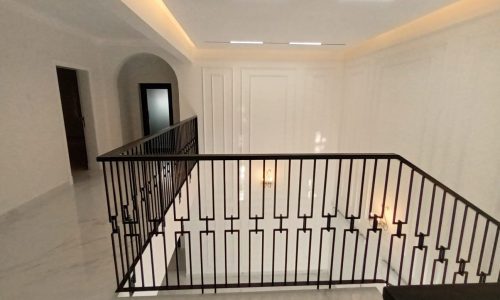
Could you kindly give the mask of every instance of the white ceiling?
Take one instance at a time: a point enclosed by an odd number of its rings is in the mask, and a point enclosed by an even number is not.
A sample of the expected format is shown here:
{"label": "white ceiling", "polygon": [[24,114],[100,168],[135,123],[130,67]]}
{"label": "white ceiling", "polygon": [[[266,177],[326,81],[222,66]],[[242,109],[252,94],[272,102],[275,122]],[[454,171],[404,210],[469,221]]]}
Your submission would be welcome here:
{"label": "white ceiling", "polygon": [[209,41],[226,42],[233,40],[256,40],[268,42],[313,41],[328,43],[344,43],[350,46],[406,23],[456,1],[457,0],[210,0],[163,0],[187,33],[198,47],[230,47],[235,45],[206,43]]}
{"label": "white ceiling", "polygon": [[[206,48],[261,47],[253,45],[240,46],[216,43],[207,43],[208,41],[223,42],[234,40],[261,40],[266,42],[285,43],[292,41],[320,42],[353,46],[365,40],[392,29],[458,0],[163,0],[197,47]],[[70,28],[105,41],[135,41],[147,39],[144,35],[123,20],[123,16],[114,11],[115,6],[106,4],[117,3],[123,5],[120,0],[12,0],[13,2]],[[276,45],[267,47],[286,47],[303,48],[303,46]],[[326,46],[325,49],[334,48],[342,50],[342,46]]]}
{"label": "white ceiling", "polygon": [[143,35],[134,29],[108,9],[102,5],[104,1],[111,1],[109,0],[14,0],[17,4],[26,6],[43,15],[56,20],[76,30],[92,36],[99,39],[115,41],[132,40],[138,40],[146,38]]}

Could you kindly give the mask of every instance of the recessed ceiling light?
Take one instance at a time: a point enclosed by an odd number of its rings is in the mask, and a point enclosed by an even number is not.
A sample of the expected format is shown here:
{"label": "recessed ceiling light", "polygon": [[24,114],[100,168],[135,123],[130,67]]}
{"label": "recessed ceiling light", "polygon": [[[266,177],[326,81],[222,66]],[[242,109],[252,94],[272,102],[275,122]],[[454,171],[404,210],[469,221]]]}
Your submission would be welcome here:
{"label": "recessed ceiling light", "polygon": [[306,46],[344,46],[347,44],[343,43],[333,43],[311,42],[278,42],[266,41],[268,42],[254,40],[256,41],[232,40],[234,41],[205,41],[205,43],[210,44],[233,44],[266,45],[288,45],[295,46],[293,45]]}
{"label": "recessed ceiling light", "polygon": [[263,41],[230,41],[230,44],[263,44]]}
{"label": "recessed ceiling light", "polygon": [[394,0],[339,0],[339,2],[344,3],[355,2],[359,2],[376,3],[385,3],[394,2]]}
{"label": "recessed ceiling light", "polygon": [[320,42],[289,42],[290,45],[303,45],[316,46],[320,46],[323,44]]}

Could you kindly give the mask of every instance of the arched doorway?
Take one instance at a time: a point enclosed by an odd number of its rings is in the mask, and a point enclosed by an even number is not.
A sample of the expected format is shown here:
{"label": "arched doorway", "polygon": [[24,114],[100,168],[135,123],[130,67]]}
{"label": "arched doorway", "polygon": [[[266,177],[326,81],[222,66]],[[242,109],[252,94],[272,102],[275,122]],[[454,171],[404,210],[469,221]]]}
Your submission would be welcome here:
{"label": "arched doorway", "polygon": [[[179,94],[177,77],[172,67],[162,58],[152,54],[144,53],[140,53],[130,57],[125,61],[118,74],[118,86],[120,111],[123,143],[127,143],[141,137],[150,130],[143,125],[146,120],[143,119],[148,117],[147,106],[141,104],[147,94],[147,87],[158,86],[168,87],[171,104],[171,109],[169,118],[175,123],[179,121]],[[142,99],[141,96],[141,85],[142,87]],[[152,111],[148,112],[151,116]]]}

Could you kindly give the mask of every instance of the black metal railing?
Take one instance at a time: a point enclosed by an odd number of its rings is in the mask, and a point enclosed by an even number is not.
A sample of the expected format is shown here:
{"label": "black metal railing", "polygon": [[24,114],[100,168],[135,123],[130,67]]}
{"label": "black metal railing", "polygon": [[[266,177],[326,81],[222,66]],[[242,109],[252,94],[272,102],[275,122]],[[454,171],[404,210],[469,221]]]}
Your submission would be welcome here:
{"label": "black metal railing", "polygon": [[194,117],[157,135],[128,145],[98,158],[103,164],[118,291],[131,292],[155,290],[200,289],[203,293],[206,289],[311,285],[318,288],[341,284],[382,283],[392,285],[416,285],[494,282],[500,281],[500,273],[498,237],[500,232],[499,222],[415,165],[397,154],[278,154],[198,155],[197,122]]}
{"label": "black metal railing", "polygon": [[[111,237],[117,287],[117,291],[122,290],[126,284],[131,288],[136,279],[134,269],[138,264],[141,268],[141,278],[144,283],[144,266],[143,257],[154,236],[160,234],[158,227],[165,229],[165,216],[179,192],[188,174],[193,167],[193,163],[187,163],[181,166],[179,162],[163,161],[138,161],[133,157],[163,154],[198,154],[197,125],[197,118],[193,117],[159,132],[116,149],[97,158],[102,162],[109,220],[112,226],[112,232]],[[114,162],[113,156],[125,158],[126,162]],[[145,263],[151,265],[150,269],[154,268],[154,259]],[[158,184],[160,179],[163,185]]]}

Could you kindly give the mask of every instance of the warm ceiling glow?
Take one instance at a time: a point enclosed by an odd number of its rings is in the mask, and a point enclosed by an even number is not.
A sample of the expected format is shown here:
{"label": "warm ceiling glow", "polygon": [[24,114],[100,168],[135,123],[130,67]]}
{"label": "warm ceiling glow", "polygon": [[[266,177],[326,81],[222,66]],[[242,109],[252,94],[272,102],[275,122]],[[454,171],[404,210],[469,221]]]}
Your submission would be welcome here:
{"label": "warm ceiling glow", "polygon": [[363,42],[358,45],[347,50],[343,59],[350,59],[356,57],[409,40],[417,38],[424,35],[473,18],[495,11],[500,10],[500,1],[496,0],[461,0],[441,8],[407,23],[376,36]]}
{"label": "warm ceiling glow", "polygon": [[[424,35],[463,21],[471,19],[500,9],[500,0],[460,0],[417,19],[381,34],[356,45],[352,45],[343,52],[342,59],[349,59],[363,55],[410,39],[414,39]],[[202,54],[213,55],[214,49],[203,49],[196,46],[169,9],[163,0],[121,0],[125,5],[145,21],[165,39],[191,60],[191,54],[195,56],[202,56]],[[308,42],[293,41],[289,42],[272,42],[236,40],[228,42],[205,42],[209,43],[260,45],[264,44],[318,46],[346,46],[342,43]],[[393,2],[393,0],[338,0],[342,2]],[[217,49],[218,52],[224,49]],[[281,53],[277,56],[282,57]],[[233,49],[229,51],[237,51]]]}
{"label": "warm ceiling glow", "polygon": [[173,14],[163,1],[159,0],[158,2],[160,7],[162,8],[167,18],[173,25],[175,29],[186,41],[190,46],[194,48],[195,46],[190,37],[185,31],[184,29],[177,20]]}

